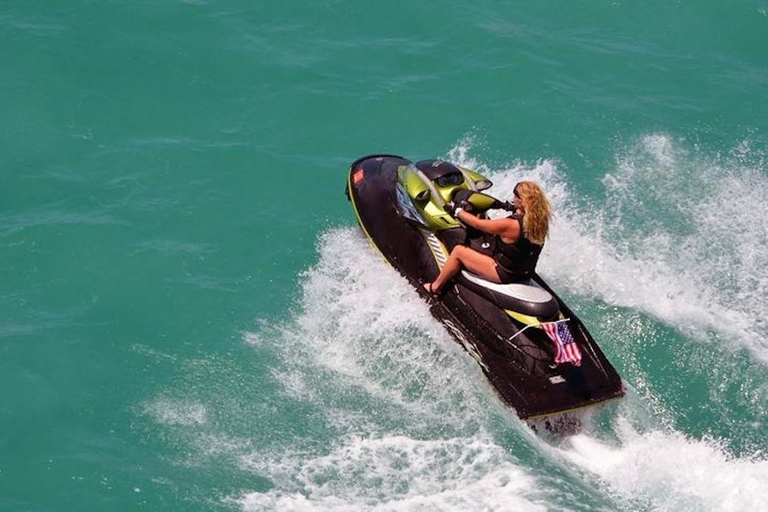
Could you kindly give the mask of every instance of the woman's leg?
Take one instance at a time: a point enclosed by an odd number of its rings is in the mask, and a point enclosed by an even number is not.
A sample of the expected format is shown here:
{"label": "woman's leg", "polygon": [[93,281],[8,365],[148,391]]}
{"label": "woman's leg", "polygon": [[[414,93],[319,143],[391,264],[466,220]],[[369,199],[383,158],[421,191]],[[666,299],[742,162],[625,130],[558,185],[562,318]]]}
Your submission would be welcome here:
{"label": "woman's leg", "polygon": [[457,274],[463,267],[485,279],[495,282],[500,282],[495,266],[495,261],[491,257],[476,251],[466,246],[457,245],[451,252],[449,257],[435,281],[424,285],[426,289],[435,293],[439,292],[443,285]]}

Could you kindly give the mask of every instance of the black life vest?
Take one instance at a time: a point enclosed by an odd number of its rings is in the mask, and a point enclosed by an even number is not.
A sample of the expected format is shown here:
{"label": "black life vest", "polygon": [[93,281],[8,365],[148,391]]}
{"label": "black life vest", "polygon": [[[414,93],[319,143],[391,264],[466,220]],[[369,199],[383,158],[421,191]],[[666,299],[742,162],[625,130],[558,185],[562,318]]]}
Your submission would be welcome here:
{"label": "black life vest", "polygon": [[521,281],[529,278],[533,276],[538,259],[543,247],[530,241],[526,236],[521,215],[512,215],[507,218],[517,220],[520,226],[520,236],[516,242],[512,243],[505,243],[498,234],[495,236],[496,240],[496,244],[494,252],[494,258],[498,267],[500,279],[505,283]]}

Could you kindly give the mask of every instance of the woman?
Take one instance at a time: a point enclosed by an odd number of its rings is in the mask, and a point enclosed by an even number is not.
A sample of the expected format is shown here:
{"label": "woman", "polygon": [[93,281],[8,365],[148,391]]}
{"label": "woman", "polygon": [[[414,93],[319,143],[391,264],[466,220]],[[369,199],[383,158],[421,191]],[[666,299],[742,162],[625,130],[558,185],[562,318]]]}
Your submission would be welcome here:
{"label": "woman", "polygon": [[513,202],[515,213],[507,218],[493,219],[482,219],[460,208],[456,208],[454,216],[466,225],[495,236],[496,242],[492,257],[462,245],[455,246],[437,278],[433,282],[423,285],[430,294],[438,294],[445,283],[452,278],[463,268],[487,280],[498,283],[509,283],[523,280],[532,276],[540,253],[548,233],[551,211],[549,200],[538,185],[529,181],[522,181],[515,185]]}

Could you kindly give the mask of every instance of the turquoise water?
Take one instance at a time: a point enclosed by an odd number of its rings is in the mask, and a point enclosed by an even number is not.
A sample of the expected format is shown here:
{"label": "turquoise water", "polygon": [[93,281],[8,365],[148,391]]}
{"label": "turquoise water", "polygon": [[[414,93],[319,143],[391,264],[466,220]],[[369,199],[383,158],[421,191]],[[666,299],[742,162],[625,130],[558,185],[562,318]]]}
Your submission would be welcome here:
{"label": "turquoise water", "polygon": [[[762,1],[644,2],[409,2],[365,3],[341,1],[266,3],[240,1],[4,2],[0,8],[0,411],[0,510],[760,510],[768,480],[768,327],[764,315],[768,293],[768,162],[768,3]],[[543,183],[558,212],[539,270],[582,317],[626,382],[628,397],[586,418],[585,432],[563,440],[537,437],[501,405],[474,362],[429,315],[425,302],[365,244],[343,192],[346,168],[356,157],[373,152],[399,153],[412,159],[445,157],[485,172],[503,197],[523,176]]]}

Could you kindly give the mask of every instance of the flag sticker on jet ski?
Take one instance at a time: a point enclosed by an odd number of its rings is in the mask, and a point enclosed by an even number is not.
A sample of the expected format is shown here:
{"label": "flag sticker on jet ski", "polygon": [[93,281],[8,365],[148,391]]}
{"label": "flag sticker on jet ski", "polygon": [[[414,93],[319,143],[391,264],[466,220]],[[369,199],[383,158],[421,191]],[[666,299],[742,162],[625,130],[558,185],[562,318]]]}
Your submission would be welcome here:
{"label": "flag sticker on jet ski", "polygon": [[559,364],[568,362],[576,366],[580,366],[582,356],[580,350],[573,337],[566,323],[562,322],[552,322],[542,323],[541,325],[554,344],[556,350],[555,363]]}

